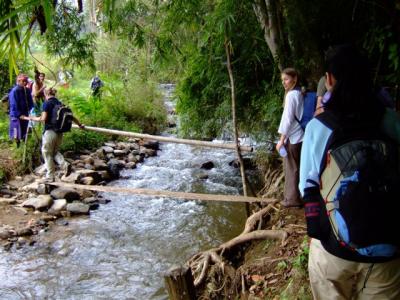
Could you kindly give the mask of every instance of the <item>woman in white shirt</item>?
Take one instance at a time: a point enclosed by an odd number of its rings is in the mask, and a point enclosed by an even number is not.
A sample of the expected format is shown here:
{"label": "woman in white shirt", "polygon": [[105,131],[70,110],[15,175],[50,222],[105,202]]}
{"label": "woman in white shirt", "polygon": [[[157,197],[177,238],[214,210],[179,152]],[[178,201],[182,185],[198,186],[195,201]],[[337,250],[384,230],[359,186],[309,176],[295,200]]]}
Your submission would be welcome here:
{"label": "woman in white shirt", "polygon": [[299,180],[299,176],[300,156],[301,148],[304,132],[296,118],[299,120],[302,118],[303,110],[303,97],[300,90],[297,85],[298,83],[298,74],[296,70],[292,68],[287,68],[282,71],[281,77],[283,86],[285,90],[284,109],[278,131],[280,138],[276,146],[276,150],[284,157],[285,184],[284,189],[284,200],[280,203],[285,207],[302,207],[302,202],[298,188]]}

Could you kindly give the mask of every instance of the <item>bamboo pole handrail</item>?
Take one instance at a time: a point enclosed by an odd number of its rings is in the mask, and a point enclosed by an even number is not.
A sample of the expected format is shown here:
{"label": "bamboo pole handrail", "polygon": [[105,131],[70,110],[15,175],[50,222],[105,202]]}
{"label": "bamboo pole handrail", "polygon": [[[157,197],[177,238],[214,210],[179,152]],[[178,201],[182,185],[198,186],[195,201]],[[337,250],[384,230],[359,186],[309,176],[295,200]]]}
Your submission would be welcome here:
{"label": "bamboo pole handrail", "polygon": [[102,192],[133,194],[149,196],[172,198],[176,198],[184,200],[193,200],[212,201],[250,203],[260,202],[267,203],[275,203],[277,200],[273,198],[261,198],[244,196],[232,195],[207,194],[195,193],[178,192],[158,190],[138,188],[132,188],[113,186],[85,185],[60,182],[52,182],[47,184],[51,185],[61,187]]}
{"label": "bamboo pole handrail", "polygon": [[[154,135],[123,131],[89,126],[85,126],[85,129],[96,132],[109,134],[129,137],[146,139],[147,140],[156,140],[162,142],[166,142],[184,144],[207,147],[216,148],[235,150],[235,143],[216,143],[204,141],[184,139],[170,137],[158,136]],[[240,146],[241,151],[249,152],[253,152],[253,147],[247,146]],[[77,125],[73,124],[73,128],[79,128]]]}

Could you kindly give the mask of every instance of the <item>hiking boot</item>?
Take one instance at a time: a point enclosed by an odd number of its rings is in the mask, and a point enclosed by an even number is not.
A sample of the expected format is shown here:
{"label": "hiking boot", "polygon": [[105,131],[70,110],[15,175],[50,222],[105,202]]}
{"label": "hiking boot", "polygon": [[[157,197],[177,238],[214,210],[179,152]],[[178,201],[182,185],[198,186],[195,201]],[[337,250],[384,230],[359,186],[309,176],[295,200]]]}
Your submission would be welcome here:
{"label": "hiking boot", "polygon": [[66,162],[64,165],[63,169],[64,173],[64,177],[65,175],[66,177],[70,175],[72,171],[72,167],[71,164]]}

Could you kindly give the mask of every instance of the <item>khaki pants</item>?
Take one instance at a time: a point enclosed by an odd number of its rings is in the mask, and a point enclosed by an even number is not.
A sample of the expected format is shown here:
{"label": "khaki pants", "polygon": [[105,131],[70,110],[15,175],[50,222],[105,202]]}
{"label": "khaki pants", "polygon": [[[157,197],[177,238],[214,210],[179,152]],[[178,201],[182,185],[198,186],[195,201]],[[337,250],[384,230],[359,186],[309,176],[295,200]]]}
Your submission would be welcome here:
{"label": "khaki pants", "polygon": [[360,263],[342,259],[330,254],[324,249],[319,240],[312,239],[310,247],[309,260],[308,264],[311,287],[314,298],[318,300],[323,299],[335,300],[338,299],[354,299],[395,300],[400,299],[400,259],[384,263]]}
{"label": "khaki pants", "polygon": [[67,163],[62,154],[58,151],[60,146],[62,142],[63,134],[61,133],[57,133],[52,130],[46,130],[42,138],[42,154],[45,162],[45,166],[47,171],[46,178],[54,178],[55,168],[54,160],[59,166],[64,167]]}

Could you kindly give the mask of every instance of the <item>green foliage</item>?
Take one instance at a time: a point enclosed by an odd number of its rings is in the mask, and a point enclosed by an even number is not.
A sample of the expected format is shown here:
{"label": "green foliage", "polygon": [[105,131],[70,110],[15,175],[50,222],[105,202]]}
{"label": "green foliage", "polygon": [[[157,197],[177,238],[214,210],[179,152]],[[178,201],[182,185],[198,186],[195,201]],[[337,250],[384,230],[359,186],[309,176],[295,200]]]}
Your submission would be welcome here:
{"label": "green foliage", "polygon": [[[275,102],[275,98],[265,97],[264,88],[266,80],[271,81],[276,68],[270,63],[271,59],[268,53],[265,43],[262,39],[262,33],[255,19],[251,4],[233,1],[227,1],[214,5],[212,13],[204,15],[204,26],[195,34],[196,38],[192,46],[185,49],[185,56],[187,68],[182,80],[177,87],[178,102],[177,111],[180,115],[184,135],[200,138],[208,138],[217,136],[227,130],[231,132],[230,124],[231,118],[231,94],[226,66],[226,58],[224,46],[226,35],[230,35],[230,43],[233,51],[232,62],[235,80],[237,103],[237,115],[239,126],[242,131],[252,132],[255,124],[259,119],[265,106],[263,102]],[[269,119],[267,123],[276,124],[273,119]]]}
{"label": "green foliage", "polygon": [[307,236],[305,236],[301,245],[300,250],[300,251],[293,261],[292,260],[293,267],[302,272],[306,273],[307,271],[308,262],[309,248],[309,240]]}
{"label": "green foliage", "polygon": [[[59,98],[64,102],[69,104],[80,121],[87,125],[108,128],[130,131],[152,133],[158,132],[166,125],[166,112],[160,95],[156,90],[156,85],[149,81],[145,82],[136,77],[128,78],[124,85],[120,80],[109,77],[101,77],[104,83],[103,92],[101,98],[96,98],[88,95],[89,91],[78,88],[60,89],[59,94]],[[89,81],[87,81],[87,86],[89,85]]]}
{"label": "green foliage", "polygon": [[70,132],[66,133],[63,138],[63,142],[61,146],[61,151],[70,151],[79,152],[80,150],[87,149],[92,150],[90,149],[95,149],[99,147],[106,142],[109,138],[109,136],[93,132],[75,129]]}
{"label": "green foliage", "polygon": [[68,65],[73,66],[88,66],[94,69],[94,58],[93,53],[95,50],[95,34],[84,32],[84,22],[83,15],[79,13],[77,9],[73,7],[66,1],[60,1],[53,15],[52,29],[46,31],[46,33],[41,40],[45,42],[47,53],[61,59],[61,64],[65,66]]}

